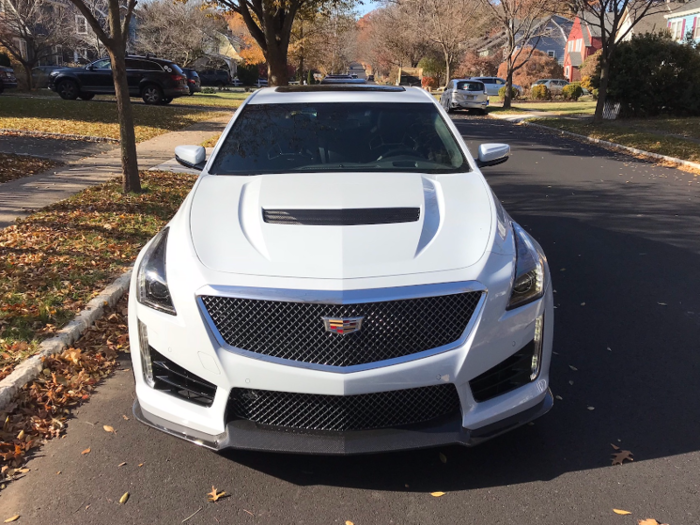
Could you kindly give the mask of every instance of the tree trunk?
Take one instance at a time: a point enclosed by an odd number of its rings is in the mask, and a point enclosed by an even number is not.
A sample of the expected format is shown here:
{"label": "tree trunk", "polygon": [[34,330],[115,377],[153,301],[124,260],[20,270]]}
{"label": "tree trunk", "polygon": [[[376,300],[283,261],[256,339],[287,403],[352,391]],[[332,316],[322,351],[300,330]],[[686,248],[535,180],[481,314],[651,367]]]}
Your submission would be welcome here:
{"label": "tree trunk", "polygon": [[32,67],[28,64],[26,63],[22,63],[23,68],[25,73],[27,89],[30,93],[33,89]]}
{"label": "tree trunk", "polygon": [[505,95],[503,105],[503,109],[510,109],[512,105],[512,96],[513,74],[513,67],[514,63],[509,58],[508,63],[508,69],[505,88]]}
{"label": "tree trunk", "polygon": [[445,61],[445,81],[444,86],[446,90],[448,86],[449,85],[451,73],[450,68],[450,57],[447,51],[445,49],[444,53]]}
{"label": "tree trunk", "polygon": [[131,107],[125,62],[125,51],[121,49],[108,50],[112,66],[120,132],[121,159],[123,176],[123,193],[141,192],[140,178],[138,168],[132,105]]}
{"label": "tree trunk", "polygon": [[600,58],[601,62],[601,73],[599,87],[599,92],[594,119],[593,118],[594,123],[602,123],[604,119],[604,110],[607,97],[607,92],[609,80],[609,67],[610,69],[609,59],[605,57],[605,53],[602,53]]}
{"label": "tree trunk", "polygon": [[268,64],[268,86],[288,86],[287,49],[287,46],[277,42],[268,45],[266,56]]}

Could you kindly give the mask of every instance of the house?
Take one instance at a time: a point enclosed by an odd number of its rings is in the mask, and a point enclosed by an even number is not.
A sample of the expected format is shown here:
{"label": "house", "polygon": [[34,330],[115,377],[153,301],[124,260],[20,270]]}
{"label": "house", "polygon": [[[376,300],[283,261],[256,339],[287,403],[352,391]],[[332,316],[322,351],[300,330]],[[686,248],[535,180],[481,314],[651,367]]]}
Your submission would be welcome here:
{"label": "house", "polygon": [[[602,48],[601,30],[600,21],[588,13],[584,13],[575,18],[566,46],[565,55],[563,64],[564,68],[564,76],[570,82],[581,81],[580,68],[586,58]],[[606,30],[609,30],[609,21],[606,17]]]}
{"label": "house", "polygon": [[[573,25],[573,21],[558,15],[551,15],[536,22],[533,35],[527,42],[523,42],[522,34],[516,38],[516,49],[523,47],[533,47],[538,50],[557,60],[561,64],[563,64],[565,48],[569,33]],[[485,58],[499,54],[503,57],[504,49],[507,43],[507,36],[504,30],[488,38],[476,48],[478,56]]]}
{"label": "house", "polygon": [[666,27],[671,33],[672,38],[679,43],[685,41],[688,37],[696,42],[700,42],[700,24],[698,19],[700,18],[700,0],[692,0],[683,3],[672,12],[664,15],[664,17],[667,22]]}
{"label": "house", "polygon": [[634,19],[629,9],[626,10],[620,24],[617,39],[619,41],[630,41],[636,35],[641,35],[651,33],[659,33],[669,29],[668,25],[667,16],[677,11],[685,9],[688,4],[688,1],[674,1],[666,0],[651,8],[647,15],[630,28],[630,26]]}

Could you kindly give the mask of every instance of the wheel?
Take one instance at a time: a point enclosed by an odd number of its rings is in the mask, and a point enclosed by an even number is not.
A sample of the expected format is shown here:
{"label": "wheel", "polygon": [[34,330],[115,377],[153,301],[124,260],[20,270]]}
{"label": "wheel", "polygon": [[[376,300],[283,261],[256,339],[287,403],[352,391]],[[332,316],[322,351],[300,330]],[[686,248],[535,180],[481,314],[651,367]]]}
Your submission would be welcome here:
{"label": "wheel", "polygon": [[88,101],[93,99],[95,95],[94,93],[80,93],[79,98],[85,101]]}
{"label": "wheel", "polygon": [[143,88],[142,93],[142,98],[146,104],[153,105],[161,104],[163,102],[164,98],[161,88],[153,84],[149,84]]}
{"label": "wheel", "polygon": [[450,99],[447,99],[445,109],[447,113],[452,113],[453,111],[452,105]]}
{"label": "wheel", "polygon": [[173,99],[172,97],[167,97],[162,99],[162,104],[166,105],[167,104],[171,103]]}
{"label": "wheel", "polygon": [[57,87],[57,91],[61,98],[65,100],[76,100],[79,94],[79,90],[78,86],[76,82],[72,80],[64,80],[59,83]]}

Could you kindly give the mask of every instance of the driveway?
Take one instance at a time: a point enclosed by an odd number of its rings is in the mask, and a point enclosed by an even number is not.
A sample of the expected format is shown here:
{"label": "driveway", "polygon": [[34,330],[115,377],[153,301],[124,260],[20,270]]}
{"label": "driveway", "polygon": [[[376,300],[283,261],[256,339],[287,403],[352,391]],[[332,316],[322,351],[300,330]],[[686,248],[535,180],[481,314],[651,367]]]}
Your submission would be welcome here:
{"label": "driveway", "polygon": [[[361,457],[315,457],[239,452],[216,454],[148,429],[134,420],[130,412],[133,399],[131,371],[121,371],[106,382],[70,424],[65,438],[52,441],[28,465],[31,471],[0,494],[1,519],[21,513],[21,523],[179,523],[197,511],[187,524],[219,523],[390,524],[636,524],[638,519],[651,518],[673,525],[700,523],[700,397],[697,392],[700,376],[700,178],[674,169],[663,168],[530,128],[482,118],[454,117],[471,147],[483,142],[509,142],[514,150],[509,163],[484,170],[488,179],[512,216],[537,237],[548,255],[556,291],[555,356],[551,375],[554,394],[561,397],[548,416],[474,449],[456,447]],[[634,453],[635,462],[614,467],[610,465],[611,443]],[[232,495],[215,504],[205,500],[213,485]],[[132,495],[124,506],[116,503],[126,490]],[[617,516],[612,508],[631,510],[632,516]],[[114,426],[116,435],[103,431],[103,424]],[[447,493],[440,498],[429,495],[435,490]]]}

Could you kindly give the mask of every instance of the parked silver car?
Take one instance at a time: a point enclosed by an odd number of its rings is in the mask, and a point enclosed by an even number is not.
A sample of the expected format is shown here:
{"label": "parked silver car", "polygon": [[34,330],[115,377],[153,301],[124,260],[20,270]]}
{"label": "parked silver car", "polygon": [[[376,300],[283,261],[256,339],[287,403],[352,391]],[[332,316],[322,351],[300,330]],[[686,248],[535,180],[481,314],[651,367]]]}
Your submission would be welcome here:
{"label": "parked silver car", "polygon": [[[480,81],[484,83],[486,89],[486,93],[490,96],[499,96],[499,90],[506,86],[506,80],[499,77],[474,77],[470,80],[476,80]],[[513,88],[515,88],[522,96],[523,90],[521,86],[513,84]]]}
{"label": "parked silver car", "polygon": [[479,110],[482,114],[486,114],[486,108],[489,104],[489,98],[486,92],[484,84],[480,81],[465,79],[456,79],[451,81],[443,93],[440,100],[442,106],[448,113],[455,109],[472,109]]}
{"label": "parked silver car", "polygon": [[560,79],[542,79],[535,82],[532,86],[533,87],[540,85],[546,86],[552,94],[561,94],[564,87],[570,83],[568,81]]}

